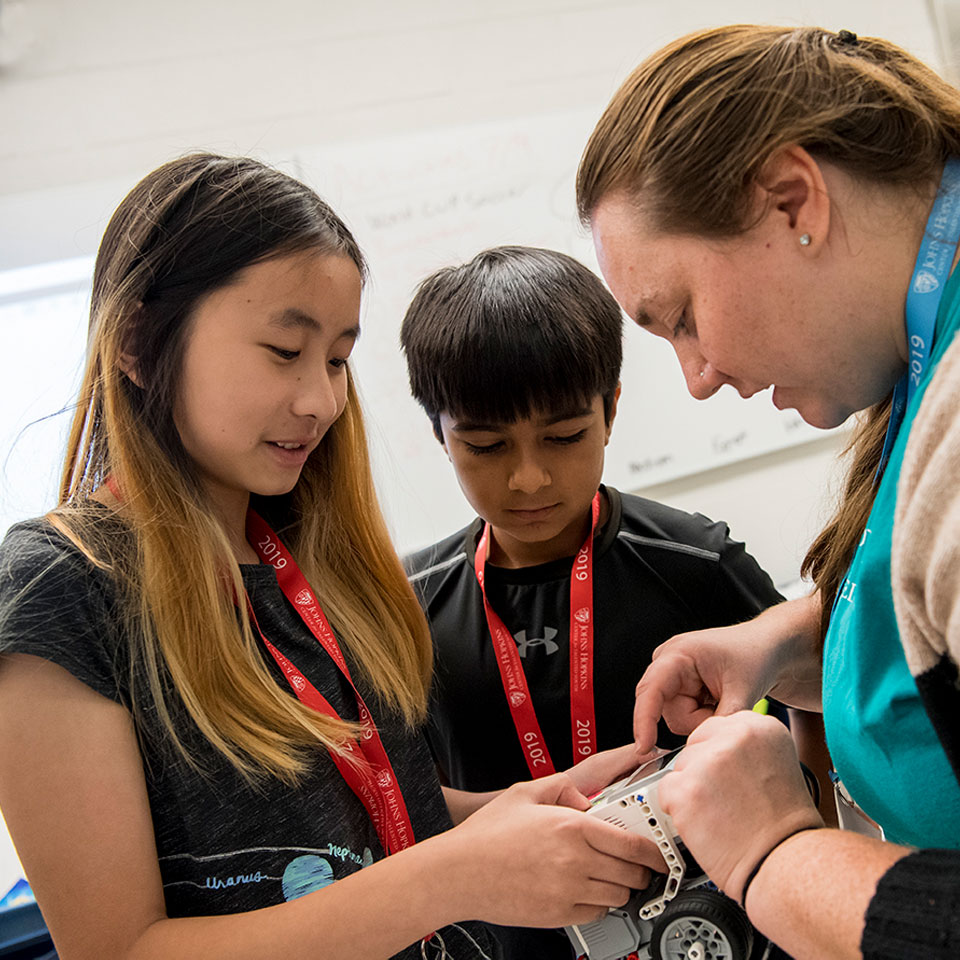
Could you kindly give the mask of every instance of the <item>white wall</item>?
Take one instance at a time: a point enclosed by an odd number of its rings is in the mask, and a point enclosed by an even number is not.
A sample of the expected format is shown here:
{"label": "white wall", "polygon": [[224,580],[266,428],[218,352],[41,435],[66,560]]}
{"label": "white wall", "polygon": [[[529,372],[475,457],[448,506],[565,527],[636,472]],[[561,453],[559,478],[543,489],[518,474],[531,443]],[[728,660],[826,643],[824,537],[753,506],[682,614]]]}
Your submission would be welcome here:
{"label": "white wall", "polygon": [[[268,5],[247,0],[169,0],[161,5],[143,0],[6,0],[2,9],[23,14],[8,21],[10,34],[0,36],[0,67],[0,269],[93,253],[109,213],[136,178],[166,158],[197,148],[253,153],[295,166],[303,149],[460,126],[580,110],[598,114],[621,78],[646,53],[685,30],[722,21],[814,23],[889,36],[934,64],[937,48],[925,5],[918,2],[878,4],[864,0],[730,0],[721,6],[710,0],[666,3],[649,0],[492,0],[452,3],[439,0],[370,0],[352,5],[328,0],[274,0]],[[825,454],[821,444],[774,454],[770,463],[790,464],[760,498],[737,493],[754,485],[767,457],[656,488],[660,495],[726,518],[781,583],[792,578],[808,529],[796,504],[815,498]],[[336,194],[337,184],[321,184],[321,191]],[[396,432],[389,419],[381,430]],[[400,530],[405,546],[416,545]]]}
{"label": "white wall", "polygon": [[[879,3],[870,0],[682,0],[459,0],[270,0],[164,0],[5,0],[4,10],[20,6],[34,41],[11,66],[0,67],[0,198],[22,197],[19,207],[5,207],[0,227],[0,268],[94,252],[104,218],[132,179],[168,158],[194,148],[284,156],[299,146],[357,139],[579,108],[600,111],[623,76],[646,54],[683,31],[720,22],[744,21],[814,23],[889,36],[932,63],[937,52],[925,5],[918,1]],[[66,187],[113,180],[115,194],[86,202]]]}
{"label": "white wall", "polygon": [[[600,111],[627,70],[659,44],[693,27],[736,21],[811,23],[888,36],[935,65],[938,57],[925,5],[854,0],[697,0],[693,2],[589,0],[358,0],[354,3],[326,0],[220,0],[6,0],[3,9],[25,15],[7,22],[16,36],[0,36],[0,270],[93,253],[110,210],[138,176],[170,157],[197,148],[255,154],[281,160],[303,147],[578,109]],[[668,502],[726,519],[780,584],[793,579],[806,542],[823,514],[824,481],[839,439],[829,438],[646,490]],[[0,852],[0,888],[16,869],[12,854]]]}
{"label": "white wall", "polygon": [[846,430],[799,448],[789,448],[710,471],[642,489],[641,494],[683,509],[727,521],[734,538],[745,541],[749,550],[789,597],[805,591],[797,581],[800,565],[807,547],[829,517],[843,477],[843,464],[839,456],[848,438]]}

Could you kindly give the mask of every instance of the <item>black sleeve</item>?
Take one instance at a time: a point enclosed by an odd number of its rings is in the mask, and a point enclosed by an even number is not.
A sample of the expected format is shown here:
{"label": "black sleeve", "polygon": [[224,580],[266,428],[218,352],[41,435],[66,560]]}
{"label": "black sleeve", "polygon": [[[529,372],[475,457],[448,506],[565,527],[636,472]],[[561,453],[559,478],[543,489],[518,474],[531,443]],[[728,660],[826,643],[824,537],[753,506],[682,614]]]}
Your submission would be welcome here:
{"label": "black sleeve", "polygon": [[432,706],[427,723],[424,727],[424,738],[426,742],[439,780],[442,786],[451,787],[450,779],[438,750],[443,741],[443,733],[436,719],[438,711]]}
{"label": "black sleeve", "polygon": [[718,581],[714,598],[714,609],[722,612],[728,623],[742,622],[751,619],[769,607],[783,600],[769,576],[746,550],[744,543],[731,539],[726,524],[718,524],[723,533],[722,541],[719,545]]}
{"label": "black sleeve", "polygon": [[11,528],[0,547],[0,652],[31,654],[58,664],[95,691],[116,702],[126,702],[116,641],[115,618],[107,588],[107,578],[71,544],[44,521],[31,521]]}
{"label": "black sleeve", "polygon": [[896,862],[881,878],[867,910],[861,948],[864,960],[946,960],[957,957],[960,943],[960,851],[931,849],[916,852]]}

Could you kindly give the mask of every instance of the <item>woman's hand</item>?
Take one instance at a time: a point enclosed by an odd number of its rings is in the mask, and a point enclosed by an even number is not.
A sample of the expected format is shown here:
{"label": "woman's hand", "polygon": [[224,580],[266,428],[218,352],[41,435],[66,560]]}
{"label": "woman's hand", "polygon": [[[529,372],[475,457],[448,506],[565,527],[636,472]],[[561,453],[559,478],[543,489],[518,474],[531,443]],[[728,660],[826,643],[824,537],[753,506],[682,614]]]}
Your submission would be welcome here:
{"label": "woman's hand", "polygon": [[804,827],[820,827],[824,824],[806,788],[789,730],[777,720],[747,710],[730,716],[709,718],[693,732],[671,771],[658,784],[658,800],[691,853],[713,882],[730,896],[739,901],[745,881],[755,865],[782,840]]}
{"label": "woman's hand", "polygon": [[442,837],[450,846],[452,861],[447,875],[452,895],[461,902],[455,910],[457,916],[470,916],[498,924],[553,927],[597,920],[609,907],[624,905],[632,890],[648,886],[651,869],[664,870],[662,859],[654,843],[583,813],[590,805],[566,774],[557,775],[515,785]]}
{"label": "woman's hand", "polygon": [[649,666],[637,686],[633,727],[638,748],[642,753],[649,753],[656,744],[658,720],[663,717],[672,731],[687,735],[708,717],[727,715],[753,706],[760,699],[770,693],[791,706],[820,710],[820,660],[817,642],[820,608],[819,594],[780,604],[747,623],[680,634],[658,647]]}

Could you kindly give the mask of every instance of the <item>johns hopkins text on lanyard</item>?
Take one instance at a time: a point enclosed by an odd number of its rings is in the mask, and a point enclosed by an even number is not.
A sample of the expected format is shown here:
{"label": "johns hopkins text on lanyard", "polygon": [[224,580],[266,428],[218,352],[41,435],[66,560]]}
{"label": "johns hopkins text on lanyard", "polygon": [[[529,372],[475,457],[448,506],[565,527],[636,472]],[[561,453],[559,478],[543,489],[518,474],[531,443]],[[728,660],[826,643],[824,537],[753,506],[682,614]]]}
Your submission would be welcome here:
{"label": "johns hopkins text on lanyard", "polygon": [[[371,714],[353,683],[348,666],[328,621],[313,591],[293,557],[270,527],[258,514],[251,510],[247,514],[247,539],[262,560],[275,568],[279,586],[310,632],[335,663],[354,693],[362,732],[359,741],[349,741],[345,746],[350,755],[349,759],[331,751],[331,758],[347,783],[364,805],[375,827],[385,853],[390,854],[414,844],[413,829],[397,779]],[[339,719],[337,712],[292,662],[279,651],[261,631],[248,600],[249,612],[265,646],[280,668],[296,696],[306,705],[328,716]]]}
{"label": "johns hopkins text on lanyard", "polygon": [[960,237],[960,157],[951,156],[946,161],[938,190],[919,249],[906,300],[906,324],[908,359],[908,369],[894,391],[888,428],[877,474],[877,483],[884,470],[906,409],[928,366],[932,348],[938,308],[952,265]]}
{"label": "johns hopkins text on lanyard", "polygon": [[[574,559],[570,581],[569,659],[571,726],[574,763],[596,753],[597,745],[593,690],[593,541],[600,510],[600,495],[598,491],[591,504],[591,525],[587,538]],[[484,576],[490,538],[490,525],[486,523],[475,553],[475,572],[482,594],[487,623],[494,647],[502,682],[518,737],[532,778],[553,774],[555,769],[539,725],[514,638],[490,604],[485,587]]]}

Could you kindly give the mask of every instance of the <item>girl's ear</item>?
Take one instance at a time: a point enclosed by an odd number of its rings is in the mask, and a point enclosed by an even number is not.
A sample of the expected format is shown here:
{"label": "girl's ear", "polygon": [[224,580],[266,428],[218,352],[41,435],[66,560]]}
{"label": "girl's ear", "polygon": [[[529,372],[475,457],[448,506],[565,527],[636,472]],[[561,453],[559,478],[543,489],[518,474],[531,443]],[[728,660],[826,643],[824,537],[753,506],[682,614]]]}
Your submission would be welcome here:
{"label": "girl's ear", "polygon": [[[136,355],[131,350],[123,349],[119,356],[119,365],[120,369],[134,385],[142,389],[143,386],[139,375]],[[138,302],[133,309],[134,316],[142,310],[143,306],[142,302]],[[131,338],[128,336],[124,345],[125,348],[131,346],[129,342]]]}
{"label": "girl's ear", "polygon": [[142,385],[138,376],[136,360],[131,354],[124,352],[120,354],[119,365],[122,372],[138,387],[142,389]]}

